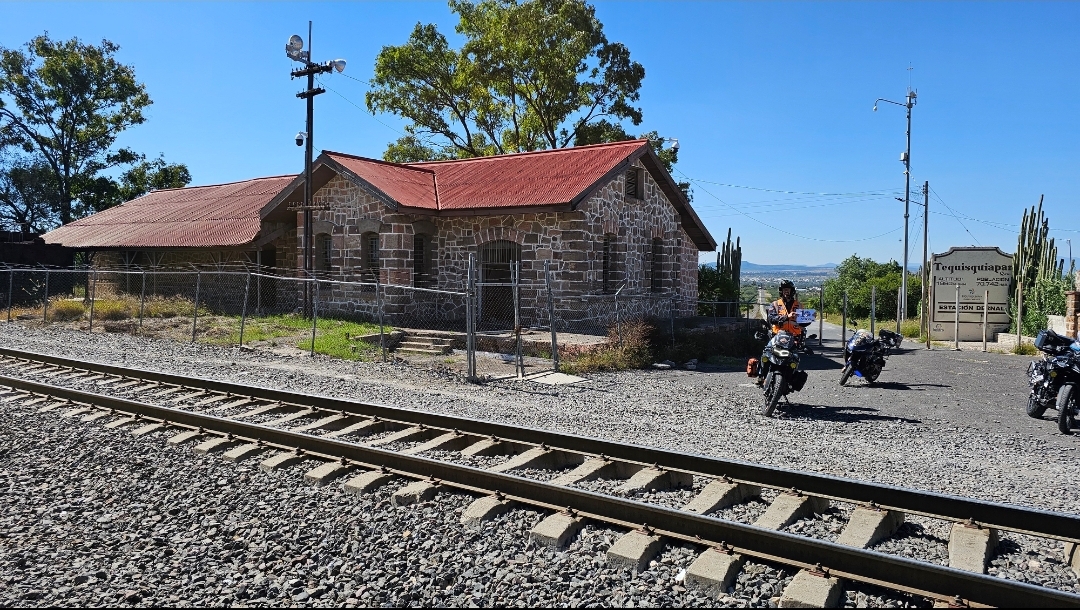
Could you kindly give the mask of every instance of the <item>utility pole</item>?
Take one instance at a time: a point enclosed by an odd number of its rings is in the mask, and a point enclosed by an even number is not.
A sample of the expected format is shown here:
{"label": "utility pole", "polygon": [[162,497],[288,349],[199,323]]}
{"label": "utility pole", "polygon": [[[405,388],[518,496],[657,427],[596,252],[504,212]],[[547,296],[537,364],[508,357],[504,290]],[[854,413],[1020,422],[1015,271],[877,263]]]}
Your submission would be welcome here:
{"label": "utility pole", "polygon": [[922,273],[921,286],[921,304],[922,314],[920,323],[920,327],[923,332],[929,334],[929,330],[928,325],[929,317],[928,313],[929,305],[928,297],[929,293],[928,284],[930,276],[928,261],[928,212],[929,190],[928,181],[925,181],[923,187],[924,205],[923,251],[921,269]]}
{"label": "utility pole", "polygon": [[[313,240],[313,210],[311,176],[313,157],[313,102],[316,95],[325,93],[325,89],[315,86],[315,75],[322,73],[328,73],[334,71],[343,72],[346,64],[345,60],[328,61],[324,64],[317,64],[311,61],[312,22],[309,20],[308,51],[303,51],[303,40],[297,35],[292,36],[286,46],[286,53],[289,58],[303,64],[303,68],[291,71],[291,78],[307,76],[307,89],[295,95],[306,100],[306,131],[297,135],[297,144],[305,144],[304,193],[304,200],[302,205],[304,229],[303,236],[303,268],[308,280],[313,276],[314,263]],[[304,300],[305,314],[313,315],[312,304],[313,293],[309,282],[304,281]]]}
{"label": "utility pole", "polygon": [[910,168],[911,136],[911,121],[912,109],[916,103],[917,93],[909,87],[905,103],[896,102],[883,98],[876,100],[873,110],[877,111],[877,102],[884,101],[888,103],[905,107],[907,124],[906,135],[906,150],[900,157],[905,166],[904,229],[904,247],[902,267],[902,282],[901,287],[904,297],[901,301],[901,317],[906,319],[907,315],[906,291],[908,267],[909,213],[910,199]]}

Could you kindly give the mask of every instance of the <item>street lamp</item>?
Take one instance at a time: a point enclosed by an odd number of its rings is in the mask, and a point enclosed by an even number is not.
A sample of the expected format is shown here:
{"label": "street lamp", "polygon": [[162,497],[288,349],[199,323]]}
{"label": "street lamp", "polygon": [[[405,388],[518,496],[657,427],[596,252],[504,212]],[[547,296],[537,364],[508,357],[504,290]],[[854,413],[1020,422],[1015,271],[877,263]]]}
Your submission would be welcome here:
{"label": "street lamp", "polygon": [[[346,66],[345,59],[338,59],[320,64],[312,62],[310,54],[312,23],[309,20],[308,50],[303,50],[305,41],[298,35],[291,35],[285,46],[286,55],[294,61],[303,64],[303,68],[291,71],[291,78],[307,76],[307,89],[295,95],[306,100],[306,131],[298,133],[296,137],[297,145],[305,144],[304,199],[301,209],[304,213],[304,262],[303,267],[310,277],[313,270],[313,215],[311,178],[313,147],[313,100],[316,95],[324,93],[325,89],[315,87],[314,79],[315,75],[334,71],[343,72]],[[312,292],[309,285],[305,282],[305,309],[310,312]]]}
{"label": "street lamp", "polygon": [[[905,193],[904,202],[905,206],[904,213],[904,245],[902,274],[900,320],[907,318],[907,297],[908,245],[908,230],[910,195],[910,162],[911,140],[911,112],[916,102],[917,92],[909,89],[905,103],[897,102],[883,98],[878,98],[873,107],[873,111],[877,112],[877,104],[882,101],[906,108],[907,127],[906,138],[906,151],[902,153],[900,160],[905,164]],[[896,322],[899,326],[900,319]],[[927,261],[923,261],[924,266]]]}

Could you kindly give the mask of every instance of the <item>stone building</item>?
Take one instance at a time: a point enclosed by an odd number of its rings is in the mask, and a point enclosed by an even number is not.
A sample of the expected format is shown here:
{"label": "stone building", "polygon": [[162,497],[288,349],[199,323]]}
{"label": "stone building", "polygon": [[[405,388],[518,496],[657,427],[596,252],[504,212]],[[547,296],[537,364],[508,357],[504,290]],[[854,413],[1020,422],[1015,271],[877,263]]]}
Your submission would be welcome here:
{"label": "stone building", "polygon": [[[325,308],[343,315],[373,314],[374,290],[344,282],[368,282],[383,285],[391,302],[389,315],[423,302],[422,290],[464,291],[471,254],[480,286],[480,318],[504,318],[512,296],[508,287],[482,285],[508,283],[515,272],[526,290],[522,294],[523,310],[546,304],[545,265],[551,270],[556,307],[566,316],[589,317],[590,299],[617,292],[676,303],[678,315],[692,315],[697,294],[698,251],[715,251],[716,243],[645,139],[623,142],[463,160],[399,164],[325,151],[315,161],[312,172],[314,273],[327,280],[319,293]],[[235,184],[159,191],[45,234],[45,241],[97,252],[96,264],[156,266],[242,262],[276,267],[279,274],[303,276],[303,202],[304,176],[255,179]],[[431,315],[458,316],[461,312],[441,311]]]}

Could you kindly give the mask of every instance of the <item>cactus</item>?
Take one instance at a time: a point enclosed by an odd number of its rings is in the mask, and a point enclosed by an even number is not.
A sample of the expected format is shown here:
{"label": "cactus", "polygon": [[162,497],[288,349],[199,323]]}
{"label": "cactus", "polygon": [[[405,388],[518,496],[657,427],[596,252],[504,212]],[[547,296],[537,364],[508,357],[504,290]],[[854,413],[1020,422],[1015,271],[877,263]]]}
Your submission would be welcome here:
{"label": "cactus", "polygon": [[734,246],[731,241],[731,229],[729,228],[726,240],[721,249],[717,254],[717,269],[721,278],[725,278],[729,280],[733,294],[728,296],[728,298],[738,298],[740,286],[741,267],[742,255],[740,238],[737,237]]}
{"label": "cactus", "polygon": [[1043,199],[1042,195],[1038,205],[1025,210],[1018,239],[1017,250],[1014,256],[1010,311],[1015,323],[1017,301],[1016,292],[1018,286],[1023,286],[1024,317],[1024,332],[1035,332],[1046,324],[1046,314],[1063,314],[1063,291],[1066,284],[1064,259],[1058,259],[1058,251],[1053,238],[1049,238],[1049,222],[1042,209]]}

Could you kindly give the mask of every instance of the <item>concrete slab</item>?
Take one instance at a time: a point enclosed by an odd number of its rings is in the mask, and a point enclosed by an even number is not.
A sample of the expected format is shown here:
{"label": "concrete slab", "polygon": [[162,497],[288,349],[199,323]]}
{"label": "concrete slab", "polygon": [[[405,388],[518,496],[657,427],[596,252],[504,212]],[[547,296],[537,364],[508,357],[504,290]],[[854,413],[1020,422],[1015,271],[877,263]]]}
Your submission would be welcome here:
{"label": "concrete slab", "polygon": [[551,481],[552,484],[561,485],[570,485],[578,482],[595,480],[599,478],[628,479],[643,468],[642,465],[600,458],[587,458],[582,464],[571,471],[562,475]]}
{"label": "concrete slab", "polygon": [[372,419],[368,419],[348,426],[337,431],[326,434],[325,438],[336,438],[350,434],[358,436],[364,436],[383,431],[388,425],[386,421]]}
{"label": "concrete slab", "polygon": [[396,432],[369,443],[370,446],[380,446],[398,442],[409,442],[426,440],[439,432],[427,428],[415,427],[411,427]]}
{"label": "concrete slab", "polygon": [[437,450],[458,451],[476,442],[474,437],[455,432],[451,432],[439,436],[428,441],[399,452],[406,455],[416,455],[428,451]]}
{"label": "concrete slab", "polygon": [[553,549],[560,549],[566,547],[570,541],[580,530],[583,526],[583,519],[564,512],[559,512],[549,516],[536,525],[530,532],[530,539],[543,546]]}
{"label": "concrete slab", "polygon": [[352,478],[344,484],[344,491],[354,495],[361,495],[384,485],[388,483],[395,478],[394,475],[377,470],[365,472]]}
{"label": "concrete slab", "polygon": [[258,406],[246,412],[234,416],[235,419],[242,419],[258,415],[291,409],[292,407],[286,406],[276,402]]}
{"label": "concrete slab", "polygon": [[274,455],[260,462],[260,469],[266,472],[270,472],[274,470],[288,467],[307,459],[306,455],[302,453],[297,453],[293,451],[286,451]]}
{"label": "concrete slab", "polygon": [[777,495],[764,514],[755,521],[754,525],[763,528],[778,530],[809,514],[823,512],[828,509],[829,503],[827,499],[811,496],[799,495],[789,492],[785,492]]}
{"label": "concrete slab", "polygon": [[185,388],[179,387],[170,387],[151,396],[154,397],[163,397],[168,396],[174,394],[183,390]]}
{"label": "concrete slab", "polygon": [[82,417],[80,421],[85,422],[92,422],[109,416],[111,414],[107,411],[99,410],[97,411],[86,415]]}
{"label": "concrete slab", "polygon": [[242,406],[247,405],[255,401],[249,398],[243,398],[241,399],[232,401],[220,406],[215,407],[209,410],[209,411],[214,413],[227,411]]}
{"label": "concrete slab", "polygon": [[760,496],[760,487],[739,483],[721,480],[713,480],[706,485],[699,494],[683,507],[683,510],[700,514],[706,514]]}
{"label": "concrete slab", "polygon": [[607,550],[607,562],[609,566],[617,568],[629,568],[636,572],[644,571],[652,559],[663,549],[664,543],[662,537],[634,529],[621,537]]}
{"label": "concrete slab", "polygon": [[464,456],[483,456],[500,455],[505,454],[504,442],[500,439],[486,438],[476,442],[459,452]]}
{"label": "concrete slab", "polygon": [[[43,413],[51,411],[64,406],[68,406],[70,403],[63,401],[46,404],[42,407],[38,409],[38,413]],[[109,413],[105,411],[101,412],[107,415]]]}
{"label": "concrete slab", "polygon": [[226,437],[213,437],[195,446],[192,450],[197,454],[204,455],[219,451],[223,451],[230,448],[238,442]]}
{"label": "concrete slab", "polygon": [[31,396],[31,394],[22,392],[16,394],[5,397],[2,401],[3,403],[15,402],[23,400]]}
{"label": "concrete slab", "polygon": [[131,423],[135,421],[135,417],[123,417],[108,423],[103,426],[106,429],[116,429]]}
{"label": "concrete slab", "polygon": [[477,499],[468,506],[463,513],[461,519],[461,523],[469,528],[478,528],[483,521],[492,519],[505,513],[511,507],[511,503],[502,497],[494,495],[481,497]]}
{"label": "concrete slab", "polygon": [[182,394],[171,399],[171,402],[177,403],[196,398],[208,394],[208,392],[204,391],[195,391],[193,392],[189,392],[185,394]]}
{"label": "concrete slab", "polygon": [[60,417],[65,418],[71,418],[86,414],[94,410],[92,407],[79,407],[74,409],[67,411],[60,415]]}
{"label": "concrete slab", "polygon": [[430,500],[437,494],[438,486],[428,481],[414,481],[394,493],[391,499],[393,505],[400,507]]}
{"label": "concrete slab", "polygon": [[689,586],[694,587],[713,597],[727,591],[738,575],[745,561],[742,555],[723,551],[715,548],[710,548],[705,551],[691,564],[687,570],[684,582]]}
{"label": "concrete slab", "polygon": [[842,584],[840,578],[834,578],[804,570],[800,570],[784,590],[777,605],[781,608],[830,608],[838,605],[842,591]]}
{"label": "concrete slab", "polygon": [[303,409],[280,417],[262,424],[269,427],[278,427],[288,423],[311,415],[316,412],[312,409]]}
{"label": "concrete slab", "polygon": [[113,386],[112,389],[115,390],[124,389],[144,383],[140,380],[132,380]]}
{"label": "concrete slab", "polygon": [[567,385],[587,381],[583,377],[550,371],[530,375],[523,378],[524,380],[547,385]]}
{"label": "concrete slab", "polygon": [[990,528],[986,528],[970,523],[954,523],[950,533],[949,548],[949,567],[980,573],[985,573],[986,565],[998,543],[999,538],[997,530]]}
{"label": "concrete slab", "polygon": [[1080,579],[1080,546],[1075,543],[1066,543],[1064,547],[1064,563],[1069,566]]}
{"label": "concrete slab", "polygon": [[304,480],[310,484],[323,485],[328,483],[347,474],[353,470],[353,465],[346,463],[344,464],[339,461],[333,462],[326,462],[308,471],[304,475]]}
{"label": "concrete slab", "polygon": [[861,506],[854,509],[848,522],[838,538],[836,543],[859,548],[867,548],[879,541],[892,535],[904,521],[904,514],[900,512]]}
{"label": "concrete slab", "polygon": [[506,472],[516,469],[524,468],[545,469],[560,469],[569,464],[582,464],[585,460],[584,455],[562,451],[552,450],[542,446],[530,449],[488,469],[494,472]]}
{"label": "concrete slab", "polygon": [[334,428],[341,429],[348,425],[349,416],[337,414],[317,420],[314,422],[292,429],[293,432],[307,432],[327,428]]}
{"label": "concrete slab", "polygon": [[43,403],[52,399],[49,397],[41,397],[35,398],[22,403],[21,406],[27,407],[32,406]]}
{"label": "concrete slab", "polygon": [[223,459],[230,462],[239,462],[251,456],[267,450],[266,446],[255,443],[249,443],[232,448],[223,454]]}
{"label": "concrete slab", "polygon": [[693,486],[693,474],[679,471],[671,471],[653,468],[642,468],[619,486],[618,490],[625,492],[631,492],[641,490],[664,490],[676,488]]}
{"label": "concrete slab", "polygon": [[192,439],[199,437],[202,433],[197,430],[187,430],[176,435],[168,439],[167,444],[177,445]]}
{"label": "concrete slab", "polygon": [[222,394],[218,395],[215,395],[200,401],[191,406],[195,407],[203,407],[211,405],[233,398],[233,396],[226,394]]}
{"label": "concrete slab", "polygon": [[165,427],[163,423],[151,423],[132,430],[131,434],[136,437],[145,435],[164,428]]}

